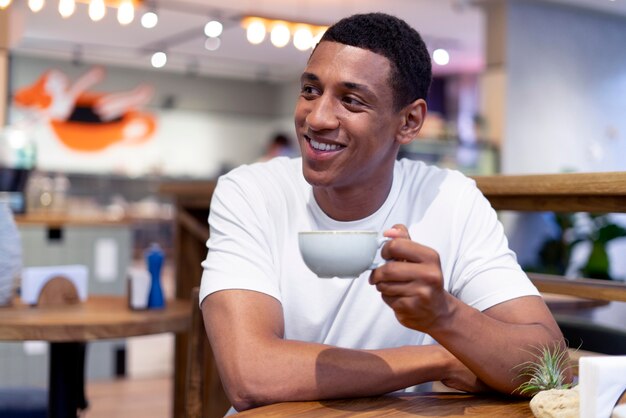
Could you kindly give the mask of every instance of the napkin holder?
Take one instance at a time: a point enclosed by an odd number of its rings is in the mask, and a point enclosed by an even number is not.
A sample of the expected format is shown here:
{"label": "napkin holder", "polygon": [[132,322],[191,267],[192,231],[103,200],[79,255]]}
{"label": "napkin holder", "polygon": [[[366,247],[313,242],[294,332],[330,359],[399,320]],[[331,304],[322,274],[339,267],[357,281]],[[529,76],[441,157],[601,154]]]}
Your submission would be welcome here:
{"label": "napkin holder", "polygon": [[579,361],[579,381],[580,403],[580,418],[610,418],[613,411],[618,401],[626,389],[626,356],[591,356],[589,357],[581,357]]}
{"label": "napkin holder", "polygon": [[77,303],[85,301],[87,297],[88,269],[83,265],[67,265],[63,266],[30,267],[22,269],[21,288],[21,299],[25,304],[34,305],[64,305]]}

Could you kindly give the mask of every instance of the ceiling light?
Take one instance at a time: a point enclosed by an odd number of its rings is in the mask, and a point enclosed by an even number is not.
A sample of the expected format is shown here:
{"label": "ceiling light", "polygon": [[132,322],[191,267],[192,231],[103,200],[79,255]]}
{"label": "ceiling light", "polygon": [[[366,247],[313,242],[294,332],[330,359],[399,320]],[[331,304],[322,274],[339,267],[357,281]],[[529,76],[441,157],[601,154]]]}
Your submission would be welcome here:
{"label": "ceiling light", "polygon": [[313,36],[311,31],[308,26],[300,25],[294,33],[293,38],[293,42],[295,47],[299,50],[303,51],[308,49],[313,46]]}
{"label": "ceiling light", "polygon": [[436,49],[433,53],[433,59],[435,63],[439,65],[444,66],[448,64],[450,60],[450,58],[449,54],[445,49],[439,48],[440,49]]}
{"label": "ceiling light", "polygon": [[89,16],[93,21],[98,21],[105,17],[106,11],[106,6],[103,0],[91,0],[89,4],[88,12]]}
{"label": "ceiling light", "polygon": [[208,37],[205,41],[204,45],[206,49],[210,51],[214,51],[218,49],[220,47],[221,43],[221,42],[220,38],[216,37]]}
{"label": "ceiling light", "polygon": [[288,43],[293,33],[294,41],[294,46],[298,49],[304,51],[313,47],[328,27],[306,23],[272,19],[263,17],[253,16],[246,16],[241,21],[241,25],[247,32],[247,38],[250,43],[257,44],[261,43],[265,39],[267,28],[271,28],[270,33],[270,39],[273,45],[277,47],[284,47]]}
{"label": "ceiling light", "polygon": [[67,18],[71,16],[74,12],[76,7],[75,0],[60,0],[59,3],[58,10],[60,14],[63,18]]}
{"label": "ceiling light", "polygon": [[155,11],[148,11],[142,15],[141,22],[141,23],[144,28],[149,28],[147,29],[153,28],[157,25],[158,21],[158,16]]}
{"label": "ceiling light", "polygon": [[167,62],[167,56],[165,52],[163,52],[159,51],[159,52],[154,53],[151,58],[151,63],[154,68],[162,68]]}
{"label": "ceiling light", "polygon": [[34,13],[41,11],[44,5],[44,0],[28,0],[28,6],[32,12],[36,12]]}
{"label": "ceiling light", "polygon": [[204,32],[207,37],[211,37],[215,38],[220,36],[223,30],[223,25],[219,21],[213,20],[207,23],[204,28]]}
{"label": "ceiling light", "polygon": [[285,46],[289,42],[290,36],[290,32],[285,22],[277,21],[273,26],[270,35],[270,40],[272,44],[276,47],[281,48]]}
{"label": "ceiling light", "polygon": [[11,1],[12,0],[0,0],[0,9],[4,9],[10,5]]}
{"label": "ceiling light", "polygon": [[319,28],[312,42],[312,47],[314,47],[319,43],[327,28],[328,27],[323,27]]}
{"label": "ceiling light", "polygon": [[259,20],[251,20],[247,26],[246,31],[247,40],[253,44],[260,44],[265,39],[266,31],[263,21]]}
{"label": "ceiling light", "polygon": [[126,25],[131,23],[134,19],[134,8],[132,0],[121,0],[118,9],[117,14],[117,18],[118,22],[122,25]]}

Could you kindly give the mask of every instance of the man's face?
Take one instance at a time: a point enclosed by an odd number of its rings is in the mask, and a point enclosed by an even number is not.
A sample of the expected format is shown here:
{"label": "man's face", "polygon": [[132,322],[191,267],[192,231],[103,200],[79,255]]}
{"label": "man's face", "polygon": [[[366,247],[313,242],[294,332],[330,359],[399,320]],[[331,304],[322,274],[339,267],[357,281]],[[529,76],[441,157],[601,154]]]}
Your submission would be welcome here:
{"label": "man's face", "polygon": [[387,58],[367,50],[338,43],[325,41],[320,44],[311,57],[301,78],[301,93],[295,109],[295,121],[296,131],[303,158],[303,170],[306,180],[315,187],[330,187],[338,189],[375,188],[395,160],[399,144],[394,140],[402,120],[399,112],[395,112],[393,106],[393,94],[389,81],[391,65]]}

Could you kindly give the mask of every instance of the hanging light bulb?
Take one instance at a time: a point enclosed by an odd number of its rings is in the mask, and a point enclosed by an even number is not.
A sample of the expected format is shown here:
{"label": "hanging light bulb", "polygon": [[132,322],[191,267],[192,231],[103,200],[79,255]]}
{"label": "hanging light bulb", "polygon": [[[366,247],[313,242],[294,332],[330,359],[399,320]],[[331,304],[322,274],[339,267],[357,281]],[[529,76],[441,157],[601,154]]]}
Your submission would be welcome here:
{"label": "hanging light bulb", "polygon": [[223,25],[219,21],[213,20],[207,23],[204,28],[204,32],[207,37],[210,37],[215,38],[220,36],[223,30]]}
{"label": "hanging light bulb", "polygon": [[449,63],[450,59],[449,53],[445,49],[441,48],[437,48],[433,53],[433,59],[436,64],[443,66],[447,65]]}
{"label": "hanging light bulb", "polygon": [[265,38],[266,33],[266,29],[263,21],[259,20],[252,20],[248,25],[246,31],[246,36],[248,41],[253,44],[260,44]]}
{"label": "hanging light bulb", "polygon": [[285,46],[289,42],[290,36],[290,32],[285,22],[278,21],[273,25],[270,36],[271,43],[276,47],[281,48]]}
{"label": "hanging light bulb", "polygon": [[165,52],[160,51],[155,53],[154,53],[151,58],[151,65],[155,68],[162,68],[167,62],[167,56]]}
{"label": "hanging light bulb", "polygon": [[317,32],[315,36],[312,41],[312,45],[311,46],[312,48],[319,43],[323,35],[327,29],[327,27],[320,27]]}
{"label": "hanging light bulb", "polygon": [[293,43],[295,47],[299,50],[303,51],[308,49],[313,46],[313,36],[309,26],[305,25],[299,25],[294,33],[293,39]]}
{"label": "hanging light bulb", "polygon": [[34,13],[41,11],[44,5],[44,0],[28,0],[28,6],[32,12],[36,12]]}
{"label": "hanging light bulb", "polygon": [[89,17],[94,21],[98,21],[105,17],[106,11],[106,6],[103,0],[91,0],[89,6],[88,11]]}
{"label": "hanging light bulb", "polygon": [[154,10],[152,10],[143,14],[141,18],[141,23],[144,28],[149,28],[147,29],[154,28],[158,23],[158,16]]}
{"label": "hanging light bulb", "polygon": [[134,20],[134,8],[132,0],[122,0],[119,5],[117,13],[117,18],[118,22],[122,25],[126,25],[130,23]]}
{"label": "hanging light bulb", "polygon": [[12,0],[0,0],[0,9],[4,9],[8,7],[10,5],[11,1]]}
{"label": "hanging light bulb", "polygon": [[76,7],[75,0],[60,0],[59,3],[58,10],[60,14],[63,18],[67,18],[71,16],[74,12]]}
{"label": "hanging light bulb", "polygon": [[208,37],[205,42],[204,45],[206,50],[213,51],[218,50],[221,44],[221,41],[219,37]]}

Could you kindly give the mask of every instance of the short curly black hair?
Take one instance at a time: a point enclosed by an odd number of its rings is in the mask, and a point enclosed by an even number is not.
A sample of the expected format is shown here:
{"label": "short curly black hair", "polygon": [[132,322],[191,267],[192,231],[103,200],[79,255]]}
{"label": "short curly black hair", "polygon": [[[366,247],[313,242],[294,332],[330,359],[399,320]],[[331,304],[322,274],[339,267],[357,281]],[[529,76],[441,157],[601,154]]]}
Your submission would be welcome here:
{"label": "short curly black hair", "polygon": [[331,26],[323,35],[320,42],[327,41],[335,42],[368,50],[385,57],[391,62],[391,71],[390,80],[394,95],[394,105],[397,111],[417,99],[426,99],[432,78],[432,67],[429,53],[425,44],[419,33],[404,21],[394,16],[382,13],[370,13],[366,14],[356,14],[342,19]]}

